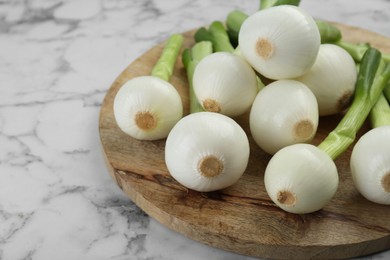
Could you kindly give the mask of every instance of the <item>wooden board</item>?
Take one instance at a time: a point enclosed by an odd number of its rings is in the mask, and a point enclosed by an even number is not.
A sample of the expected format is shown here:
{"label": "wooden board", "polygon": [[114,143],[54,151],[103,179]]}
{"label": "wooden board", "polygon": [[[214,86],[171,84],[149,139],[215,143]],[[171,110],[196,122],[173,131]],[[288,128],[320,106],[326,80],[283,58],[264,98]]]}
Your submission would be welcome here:
{"label": "wooden board", "polygon": [[[101,108],[99,127],[101,143],[111,175],[123,191],[142,209],[149,215],[168,227],[193,239],[212,246],[241,254],[266,258],[293,258],[297,259],[318,258],[323,259],[362,256],[390,248],[390,206],[377,205],[366,200],[355,189],[350,175],[349,164],[351,149],[335,161],[340,175],[340,184],[334,199],[323,209],[314,213],[303,215],[296,215],[282,211],[270,200],[265,191],[263,180],[264,169],[271,157],[255,145],[248,126],[248,114],[235,118],[248,134],[251,152],[248,168],[241,179],[234,185],[218,192],[202,193],[189,190],[178,183],[170,176],[164,161],[164,150],[165,140],[155,141],[138,141],[126,135],[117,127],[113,115],[113,99],[119,88],[129,79],[137,76],[150,74],[151,70],[162,50],[164,44],[159,44],[140,56],[121,73],[108,91]],[[337,24],[342,31],[345,40],[352,42],[368,42],[386,53],[390,53],[390,39],[358,28]],[[183,66],[179,58],[171,82],[176,86],[183,100],[186,114],[188,112],[188,91],[187,80]],[[333,116],[320,119],[319,129],[313,143],[318,144],[336,125],[341,116]],[[185,47],[193,45],[193,31],[185,32]],[[360,132],[360,135],[369,129],[367,123]]]}

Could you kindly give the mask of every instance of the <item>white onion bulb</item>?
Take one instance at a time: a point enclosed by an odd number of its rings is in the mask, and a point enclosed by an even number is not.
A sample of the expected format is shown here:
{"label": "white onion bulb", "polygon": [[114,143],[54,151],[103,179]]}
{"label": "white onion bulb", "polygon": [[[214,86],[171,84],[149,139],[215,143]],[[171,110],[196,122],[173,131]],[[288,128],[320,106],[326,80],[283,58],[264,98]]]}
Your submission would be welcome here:
{"label": "white onion bulb", "polygon": [[334,195],[337,189],[339,180],[336,166],[333,161],[326,153],[315,146],[308,144],[295,144],[282,149],[273,156],[267,165],[264,178],[265,188],[272,201],[285,211],[298,214],[310,213],[321,209],[329,202]]}
{"label": "white onion bulb", "polygon": [[292,80],[279,80],[268,85],[259,92],[251,108],[249,120],[250,130],[256,144],[269,154],[273,154],[282,148],[289,145],[297,143],[306,143],[311,141],[315,135],[318,127],[318,107],[316,99],[310,89],[300,82]]}
{"label": "white onion bulb", "polygon": [[169,171],[173,178],[186,187],[198,191],[205,192],[219,190],[227,187],[235,183],[242,175],[247,167],[249,156],[249,141],[244,131],[233,119],[221,114],[210,112],[198,112],[184,117],[175,125],[169,134],[166,142],[165,153],[165,161]]}
{"label": "white onion bulb", "polygon": [[218,52],[207,56],[198,63],[194,71],[193,82],[194,91],[198,101],[206,111],[217,112],[232,117],[240,115],[247,111],[250,107],[257,93],[257,86],[256,75],[254,71],[251,67],[243,58],[233,54],[225,52]]}
{"label": "white onion bulb", "polygon": [[150,76],[141,76],[128,81],[120,88],[115,97],[113,107],[115,119],[121,130],[127,134],[137,139],[144,140],[155,140],[165,138],[172,128],[183,115],[183,107],[181,98],[176,89],[168,82],[156,77]]}
{"label": "white onion bulb", "polygon": [[354,147],[351,155],[350,164],[352,176],[355,186],[362,195],[367,199],[373,202],[381,204],[390,205],[390,126],[382,126],[371,130],[364,134],[358,141]]}
{"label": "white onion bulb", "polygon": [[357,72],[355,62],[348,52],[338,46],[331,44],[321,44],[316,61],[310,70],[302,76],[297,78],[296,79],[309,87],[317,98],[319,109],[319,115],[322,116],[330,115],[338,113],[342,111],[348,106],[353,95],[357,78]]}
{"label": "white onion bulb", "polygon": [[243,23],[240,29],[239,36],[239,45],[242,54],[252,66],[257,71],[264,76],[273,79],[283,79],[294,78],[302,75],[309,70],[314,63],[320,46],[320,34],[314,19],[301,8],[299,7],[287,5],[281,5],[262,10],[255,13],[248,17]]}

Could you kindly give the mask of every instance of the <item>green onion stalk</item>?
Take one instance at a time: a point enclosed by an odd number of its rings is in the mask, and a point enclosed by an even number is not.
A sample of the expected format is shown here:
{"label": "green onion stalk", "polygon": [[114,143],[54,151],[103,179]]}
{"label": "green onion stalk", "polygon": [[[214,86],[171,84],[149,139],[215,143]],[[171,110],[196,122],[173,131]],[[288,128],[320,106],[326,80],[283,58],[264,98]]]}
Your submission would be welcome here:
{"label": "green onion stalk", "polygon": [[164,48],[162,53],[152,70],[151,75],[152,76],[158,77],[168,82],[173,73],[174,66],[183,42],[183,36],[180,34],[173,34],[168,40]]}
{"label": "green onion stalk", "polygon": [[341,40],[342,36],[341,31],[336,27],[325,21],[321,20],[316,20],[316,23],[320,33],[321,37],[321,42],[322,44],[327,43],[333,43],[338,42]]}
{"label": "green onion stalk", "polygon": [[203,27],[199,29],[198,30],[195,34],[194,37],[196,42],[205,41],[210,41],[212,44],[213,48],[213,52],[233,52],[234,48],[231,43],[228,35],[224,25],[219,21],[213,21],[207,29]]}
{"label": "green onion stalk", "polygon": [[219,21],[215,21],[210,25],[208,29],[204,27],[199,28],[195,33],[194,37],[196,44],[190,49],[186,49],[183,51],[182,60],[187,72],[187,76],[189,87],[190,113],[200,112],[204,110],[202,106],[198,101],[195,95],[193,84],[193,76],[197,65],[203,58],[212,53],[222,51],[233,52],[234,49],[229,40],[229,36],[227,34],[223,24]]}
{"label": "green onion stalk", "polygon": [[189,91],[190,109],[190,113],[192,113],[204,111],[202,107],[197,100],[193,88],[193,75],[196,67],[199,62],[205,57],[213,52],[212,45],[211,41],[200,41],[195,44],[191,49],[186,49],[183,51],[182,60],[187,73],[187,77],[189,85]]}
{"label": "green onion stalk", "polygon": [[[355,90],[355,96],[352,104],[348,111],[335,129],[317,146],[309,144],[296,144],[288,146],[280,150],[272,157],[267,166],[264,175],[264,183],[267,193],[275,204],[286,211],[297,214],[304,214],[314,212],[321,209],[332,199],[336,192],[339,182],[339,177],[334,160],[350,146],[355,138],[357,132],[362,125],[374,105],[377,101],[390,77],[390,67],[385,65],[380,52],[373,48],[369,48],[363,57]],[[385,175],[383,183],[388,187],[390,175]],[[389,144],[383,141],[384,137],[378,142]],[[370,181],[373,183],[379,183],[376,181]]]}
{"label": "green onion stalk", "polygon": [[385,88],[383,92],[385,97],[386,97],[387,100],[390,104],[390,83],[389,81]]}
{"label": "green onion stalk", "polygon": [[353,102],[345,115],[334,130],[317,146],[324,151],[334,160],[346,150],[354,141],[359,130],[368,116],[371,110],[378,100],[382,93],[384,88],[389,81],[390,77],[390,65],[385,63],[380,52],[376,48],[369,47],[363,56],[361,62]]}
{"label": "green onion stalk", "polygon": [[370,112],[369,117],[371,124],[372,128],[375,128],[383,126],[390,126],[390,106],[384,94],[382,93],[379,98]]}
{"label": "green onion stalk", "polygon": [[183,63],[186,68],[190,91],[189,90],[190,106],[190,113],[200,112],[204,110],[197,100],[194,92],[193,85],[193,76],[195,69],[196,65],[205,57],[210,54],[214,52],[220,52],[222,51],[231,52],[235,51],[229,40],[229,36],[227,34],[223,24],[218,21],[214,21],[208,28],[202,27],[195,32],[194,38],[196,42],[192,49],[188,49],[184,50],[183,55]]}

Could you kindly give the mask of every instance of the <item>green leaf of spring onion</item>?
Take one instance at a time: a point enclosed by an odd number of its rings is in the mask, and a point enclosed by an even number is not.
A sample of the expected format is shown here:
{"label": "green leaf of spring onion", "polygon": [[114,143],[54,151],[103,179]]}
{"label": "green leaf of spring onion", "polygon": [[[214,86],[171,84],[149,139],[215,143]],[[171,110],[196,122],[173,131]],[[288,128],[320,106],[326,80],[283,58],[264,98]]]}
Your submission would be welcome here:
{"label": "green leaf of spring onion", "polygon": [[369,116],[372,127],[373,128],[377,128],[377,127],[390,125],[390,108],[389,104],[387,100],[383,94],[381,94],[378,100],[370,112]]}
{"label": "green leaf of spring onion", "polygon": [[194,36],[195,42],[208,41],[213,41],[213,37],[209,31],[204,27],[201,27],[196,31]]}
{"label": "green leaf of spring onion", "polygon": [[197,43],[190,49],[186,49],[183,51],[182,60],[184,65],[186,69],[189,86],[190,113],[192,113],[204,111],[202,107],[198,102],[193,89],[193,75],[196,67],[199,62],[205,57],[213,52],[212,45],[211,41],[202,41]]}
{"label": "green leaf of spring onion", "polygon": [[234,47],[232,45],[230,41],[229,36],[223,24],[219,21],[215,21],[213,22],[212,22],[208,29],[207,31],[207,29],[203,27],[197,30],[194,36],[196,42],[207,41],[208,41],[212,42],[213,48],[213,52],[219,52],[223,51],[228,52],[232,52],[234,51]]}
{"label": "green leaf of spring onion", "polygon": [[341,32],[337,27],[333,25],[328,22],[321,20],[316,20],[316,23],[318,28],[320,32],[321,38],[321,43],[333,43],[341,40],[342,36]]}

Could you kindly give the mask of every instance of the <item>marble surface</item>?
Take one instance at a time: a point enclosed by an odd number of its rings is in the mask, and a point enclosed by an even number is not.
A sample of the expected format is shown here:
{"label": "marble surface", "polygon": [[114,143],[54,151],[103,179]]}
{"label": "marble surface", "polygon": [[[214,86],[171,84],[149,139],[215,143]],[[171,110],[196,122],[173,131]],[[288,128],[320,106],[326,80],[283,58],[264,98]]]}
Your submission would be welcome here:
{"label": "marble surface", "polygon": [[[250,0],[231,1],[221,0],[71,0],[1,0],[0,8],[0,259],[216,259],[252,259],[247,257],[209,247],[193,241],[169,230],[146,215],[126,197],[110,178],[102,156],[98,132],[98,117],[101,103],[111,83],[124,68],[142,53],[171,34],[188,30],[209,23],[214,20],[223,20],[234,7],[250,13],[257,9],[258,1]],[[354,1],[331,0],[317,1],[302,0],[302,6],[315,17],[362,27],[390,37],[390,0]],[[390,259],[390,250],[363,259]]]}

